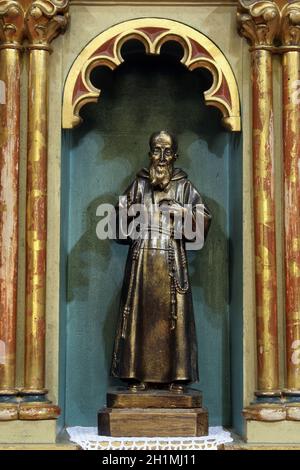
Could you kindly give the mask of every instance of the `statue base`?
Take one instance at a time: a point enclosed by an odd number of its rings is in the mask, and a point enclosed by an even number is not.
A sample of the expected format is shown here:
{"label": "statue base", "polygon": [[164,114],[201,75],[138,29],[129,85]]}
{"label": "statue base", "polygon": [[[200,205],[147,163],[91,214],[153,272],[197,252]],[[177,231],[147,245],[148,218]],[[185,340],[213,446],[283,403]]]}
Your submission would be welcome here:
{"label": "statue base", "polygon": [[200,392],[195,390],[190,389],[180,393],[167,390],[149,390],[133,392],[124,388],[120,388],[107,394],[107,408],[99,411],[98,416],[98,434],[103,436],[122,437],[196,437],[208,435],[208,413],[206,409],[202,408],[202,397]]}

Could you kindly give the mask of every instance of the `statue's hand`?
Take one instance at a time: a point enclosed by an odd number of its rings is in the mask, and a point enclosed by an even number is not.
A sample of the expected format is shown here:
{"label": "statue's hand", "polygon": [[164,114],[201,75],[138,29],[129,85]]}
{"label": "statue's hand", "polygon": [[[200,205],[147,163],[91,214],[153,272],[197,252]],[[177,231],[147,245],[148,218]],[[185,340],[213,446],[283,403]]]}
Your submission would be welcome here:
{"label": "statue's hand", "polygon": [[165,212],[176,215],[181,216],[179,215],[183,216],[186,212],[186,209],[177,202],[173,200],[162,200],[159,204],[159,205],[161,212]]}

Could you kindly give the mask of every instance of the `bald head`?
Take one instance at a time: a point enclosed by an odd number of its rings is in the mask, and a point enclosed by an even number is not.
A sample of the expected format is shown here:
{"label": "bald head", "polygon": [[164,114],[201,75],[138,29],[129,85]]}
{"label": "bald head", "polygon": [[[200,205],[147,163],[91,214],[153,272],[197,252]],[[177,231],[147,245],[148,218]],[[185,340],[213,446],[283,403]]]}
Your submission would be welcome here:
{"label": "bald head", "polygon": [[174,135],[173,135],[167,131],[163,130],[160,131],[156,132],[155,132],[151,135],[149,141],[150,149],[152,152],[158,142],[159,144],[163,143],[167,143],[171,148],[174,154],[177,152],[178,146],[177,141]]}

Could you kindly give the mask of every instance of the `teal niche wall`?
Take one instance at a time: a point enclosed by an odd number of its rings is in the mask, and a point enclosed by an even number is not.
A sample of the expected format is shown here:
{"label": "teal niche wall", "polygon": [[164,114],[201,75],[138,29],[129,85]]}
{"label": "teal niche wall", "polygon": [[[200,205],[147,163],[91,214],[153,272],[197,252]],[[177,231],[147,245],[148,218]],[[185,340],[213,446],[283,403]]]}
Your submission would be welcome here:
{"label": "teal niche wall", "polygon": [[187,71],[169,51],[159,57],[146,56],[137,52],[128,55],[124,64],[113,72],[102,68],[95,71],[93,81],[102,91],[98,103],[86,106],[82,112],[83,122],[79,128],[63,133],[62,180],[61,307],[61,329],[60,400],[63,411],[63,419],[66,426],[96,426],[97,410],[105,405],[107,388],[120,383],[110,377],[109,372],[115,331],[119,310],[119,301],[128,247],[109,240],[102,241],[97,238],[96,227],[99,220],[95,213],[100,203],[115,203],[140,168],[148,165],[148,142],[150,134],[155,130],[168,129],[177,135],[179,143],[179,157],[176,166],[184,169],[203,196],[213,215],[213,221],[205,247],[198,252],[188,254],[198,341],[200,382],[192,386],[203,391],[204,403],[209,411],[210,425],[233,426],[237,432],[242,432],[242,187],[242,158],[241,135],[228,132],[221,127],[221,116],[218,110],[204,105],[203,90],[208,89],[210,78],[201,73]]}

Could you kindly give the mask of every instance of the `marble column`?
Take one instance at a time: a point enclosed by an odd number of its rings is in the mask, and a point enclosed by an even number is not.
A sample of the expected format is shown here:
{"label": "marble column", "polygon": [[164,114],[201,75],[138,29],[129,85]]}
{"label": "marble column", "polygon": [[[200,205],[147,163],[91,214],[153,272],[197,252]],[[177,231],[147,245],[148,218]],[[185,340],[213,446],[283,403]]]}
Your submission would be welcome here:
{"label": "marble column", "polygon": [[255,254],[256,321],[257,353],[257,383],[255,408],[248,409],[245,413],[246,418],[253,419],[261,419],[260,407],[267,403],[279,401],[280,393],[279,384],[277,306],[276,236],[275,219],[275,180],[274,163],[273,84],[272,57],[274,46],[274,38],[279,31],[280,23],[280,12],[275,2],[269,1],[241,1],[238,13],[239,33],[246,38],[250,44],[252,79],[252,112],[253,118],[252,127],[253,177],[253,194]]}
{"label": "marble column", "polygon": [[300,165],[300,2],[296,1],[288,4],[282,9],[281,34],[282,46],[280,50],[282,54],[283,117],[284,161],[284,179],[285,189],[284,193],[285,235],[286,305],[286,387],[284,394],[290,402],[296,401],[300,403],[300,175],[299,171]]}
{"label": "marble column", "polygon": [[45,306],[46,288],[47,220],[47,164],[48,142],[48,66],[51,49],[50,44],[59,34],[65,31],[68,21],[68,0],[45,1],[39,0],[33,2],[26,13],[26,32],[29,43],[27,47],[29,52],[28,127],[27,179],[26,242],[26,289],[25,334],[25,383],[22,391],[23,399],[19,412],[20,419],[45,419],[56,418],[60,411],[58,407],[48,401],[45,385],[45,347],[46,313]]}
{"label": "marble column", "polygon": [[18,418],[18,408],[16,400],[17,391],[15,387],[16,363],[16,339],[17,305],[18,259],[18,218],[19,167],[20,149],[20,60],[22,48],[21,44],[23,37],[24,13],[21,5],[13,1],[0,1],[0,420],[12,420]]}

